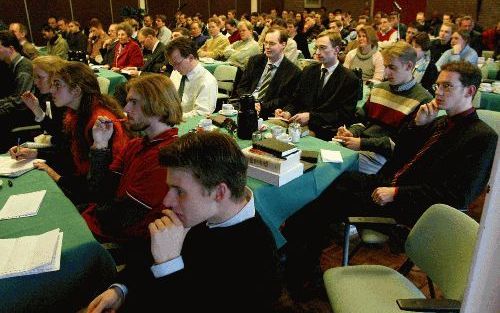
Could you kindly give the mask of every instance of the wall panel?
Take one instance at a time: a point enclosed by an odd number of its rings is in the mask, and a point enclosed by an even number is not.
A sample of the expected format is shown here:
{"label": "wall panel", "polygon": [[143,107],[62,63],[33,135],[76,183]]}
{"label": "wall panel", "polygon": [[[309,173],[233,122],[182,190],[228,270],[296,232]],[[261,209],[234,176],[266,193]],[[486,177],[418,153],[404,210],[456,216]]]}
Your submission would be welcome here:
{"label": "wall panel", "polygon": [[82,28],[88,28],[89,23],[91,18],[97,18],[102,22],[104,30],[107,30],[107,28],[111,23],[110,2],[105,0],[88,0],[82,1],[72,0],[74,19],[80,22]]}

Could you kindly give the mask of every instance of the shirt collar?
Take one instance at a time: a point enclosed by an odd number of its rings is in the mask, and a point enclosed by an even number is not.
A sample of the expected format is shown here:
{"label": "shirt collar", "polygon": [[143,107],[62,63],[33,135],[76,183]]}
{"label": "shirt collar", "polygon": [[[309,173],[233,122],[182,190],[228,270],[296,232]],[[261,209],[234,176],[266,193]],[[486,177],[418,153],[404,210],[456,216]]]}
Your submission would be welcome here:
{"label": "shirt collar", "polygon": [[460,113],[453,116],[448,116],[447,119],[448,127],[452,127],[454,125],[458,123],[462,120],[475,113],[476,111],[477,110],[473,107],[470,108]]}
{"label": "shirt collar", "polygon": [[235,215],[229,219],[221,223],[215,224],[211,224],[207,222],[207,226],[210,228],[224,227],[228,227],[233,226],[242,222],[255,216],[255,206],[253,192],[247,187],[245,187],[245,197],[247,202],[243,208]]}
{"label": "shirt collar", "polygon": [[267,61],[267,66],[270,66],[268,65],[273,64],[276,69],[278,68],[283,60],[284,56],[284,54],[282,54],[280,58],[275,62],[274,63],[270,62],[269,58]]}
{"label": "shirt collar", "polygon": [[336,69],[340,62],[337,60],[335,64],[329,67],[325,67],[323,63],[321,66],[321,69],[326,68],[328,72],[328,74],[334,73],[332,72]]}
{"label": "shirt collar", "polygon": [[187,78],[188,81],[193,79],[196,74],[201,70],[203,69],[203,67],[198,61],[198,63],[190,72],[186,74]]}
{"label": "shirt collar", "polygon": [[159,40],[157,41],[156,42],[153,47],[151,51],[153,53],[157,47],[160,41]]}
{"label": "shirt collar", "polygon": [[399,85],[395,85],[395,86],[390,85],[390,87],[392,91],[401,92],[406,91],[414,87],[417,82],[416,82],[415,78],[412,78],[411,80],[405,83]]}
{"label": "shirt collar", "polygon": [[149,144],[161,142],[166,140],[171,137],[177,137],[178,135],[178,128],[174,127],[171,128],[159,134],[153,138],[151,139],[145,136],[144,138],[144,142],[145,144]]}

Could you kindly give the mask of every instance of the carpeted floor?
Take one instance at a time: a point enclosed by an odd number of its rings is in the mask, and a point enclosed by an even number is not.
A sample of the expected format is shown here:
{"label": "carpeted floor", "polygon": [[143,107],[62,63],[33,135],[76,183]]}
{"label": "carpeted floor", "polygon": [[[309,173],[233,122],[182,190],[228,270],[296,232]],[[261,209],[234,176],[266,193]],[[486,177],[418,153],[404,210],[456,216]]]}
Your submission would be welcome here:
{"label": "carpeted floor", "polygon": [[[397,270],[406,260],[406,254],[392,254],[387,245],[375,247],[361,247],[359,251],[351,258],[350,265],[369,264],[377,264],[387,266]],[[318,290],[317,296],[306,302],[297,302],[290,298],[286,290],[284,290],[280,300],[280,307],[277,311],[281,313],[332,313],[323,285]],[[338,243],[333,243],[328,248],[324,249],[320,261],[321,270],[324,271],[330,268],[340,266],[342,257],[342,248]],[[429,298],[429,290],[426,275],[416,267],[414,267],[407,276],[416,286],[420,288],[425,295]],[[442,297],[436,287],[437,298]],[[353,244],[358,240],[355,236]]]}

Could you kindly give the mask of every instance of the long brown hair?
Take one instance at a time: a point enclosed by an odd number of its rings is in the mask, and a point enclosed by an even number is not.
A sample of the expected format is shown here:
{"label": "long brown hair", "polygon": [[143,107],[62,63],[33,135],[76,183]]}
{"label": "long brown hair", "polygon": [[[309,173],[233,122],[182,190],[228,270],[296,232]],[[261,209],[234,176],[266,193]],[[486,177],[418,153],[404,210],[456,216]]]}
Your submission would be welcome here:
{"label": "long brown hair", "polygon": [[92,114],[92,105],[95,101],[108,109],[119,118],[125,117],[124,113],[116,100],[106,95],[101,94],[98,82],[96,76],[89,66],[80,62],[71,61],[56,72],[56,76],[65,82],[70,89],[80,88],[81,92],[81,97],[80,104],[76,112],[78,117],[77,123],[76,136],[80,155],[83,159],[87,159],[90,147],[84,138],[92,138],[92,134],[85,134],[86,127]]}

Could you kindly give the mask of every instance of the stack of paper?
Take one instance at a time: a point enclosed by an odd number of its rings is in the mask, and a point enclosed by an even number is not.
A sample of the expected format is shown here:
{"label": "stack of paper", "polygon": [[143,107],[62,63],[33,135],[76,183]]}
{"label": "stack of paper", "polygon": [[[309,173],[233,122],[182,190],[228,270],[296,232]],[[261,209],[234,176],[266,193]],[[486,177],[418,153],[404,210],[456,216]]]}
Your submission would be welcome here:
{"label": "stack of paper", "polygon": [[335,151],[323,149],[320,150],[321,154],[321,157],[323,162],[342,163],[343,163],[343,159],[341,154],[340,151]]}
{"label": "stack of paper", "polygon": [[0,211],[0,220],[5,219],[17,218],[22,217],[33,216],[37,214],[38,210],[46,192],[45,190],[38,191],[29,193],[14,195],[10,196],[7,201],[3,207]]}
{"label": "stack of paper", "polygon": [[33,169],[34,169],[33,162],[37,161],[42,162],[46,162],[41,159],[27,159],[18,161],[11,158],[7,156],[0,156],[0,176],[17,177]]}
{"label": "stack of paper", "polygon": [[0,251],[3,251],[0,255],[0,279],[3,278],[28,275],[52,271],[56,271],[60,269],[60,262],[63,233],[58,228],[40,235],[5,239],[0,239]]}

